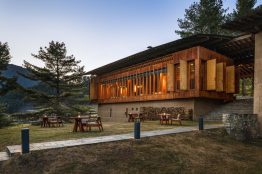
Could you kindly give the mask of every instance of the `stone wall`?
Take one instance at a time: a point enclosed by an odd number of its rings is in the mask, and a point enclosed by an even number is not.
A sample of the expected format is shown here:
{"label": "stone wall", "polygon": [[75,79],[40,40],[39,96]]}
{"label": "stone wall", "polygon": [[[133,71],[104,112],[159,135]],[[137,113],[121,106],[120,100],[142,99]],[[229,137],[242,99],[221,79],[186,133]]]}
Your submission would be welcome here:
{"label": "stone wall", "polygon": [[260,32],[255,35],[255,61],[254,80],[254,113],[257,114],[258,114],[258,120],[260,124],[261,136],[262,134],[262,74],[262,48],[262,32]]}
{"label": "stone wall", "polygon": [[[210,112],[205,115],[207,115],[206,120],[222,120],[222,115],[225,114],[237,113],[240,114],[253,114],[253,98],[239,98],[241,99],[237,99],[231,102],[223,102],[219,104],[219,100],[217,104],[217,105],[213,107]],[[209,106],[211,106],[211,104],[206,105]],[[196,106],[195,108],[197,108]]]}
{"label": "stone wall", "polygon": [[167,100],[159,101],[139,102],[126,103],[110,104],[100,104],[98,107],[98,113],[104,121],[127,121],[127,118],[125,112],[131,113],[129,112],[139,113],[140,111],[140,107],[185,107],[185,109],[194,109],[194,99],[177,99],[175,100]]}
{"label": "stone wall", "polygon": [[257,138],[259,134],[259,130],[257,116],[256,114],[223,114],[223,122],[225,126],[227,133],[238,140],[244,141],[249,140],[255,138]]}
{"label": "stone wall", "polygon": [[204,116],[205,120],[220,120],[223,118],[217,114],[209,114],[211,113],[217,109],[222,107],[222,106],[226,104],[224,102],[220,100],[216,100],[200,98],[196,98],[194,104],[194,118],[195,120],[198,119],[199,116]]}
{"label": "stone wall", "polygon": [[159,107],[157,108],[164,107],[183,107],[187,110],[189,109],[193,109],[193,120],[197,120],[200,115],[203,115],[207,121],[222,121],[222,114],[232,113],[247,114],[253,114],[253,98],[247,99],[238,99],[231,102],[226,103],[220,100],[216,100],[200,98],[194,98],[196,99],[190,98],[192,99],[185,99],[165,100],[159,101],[137,102],[126,103],[110,104],[102,104],[98,105],[98,114],[102,117],[104,121],[125,121],[127,120],[125,112],[131,113],[129,112],[139,113],[141,107]]}

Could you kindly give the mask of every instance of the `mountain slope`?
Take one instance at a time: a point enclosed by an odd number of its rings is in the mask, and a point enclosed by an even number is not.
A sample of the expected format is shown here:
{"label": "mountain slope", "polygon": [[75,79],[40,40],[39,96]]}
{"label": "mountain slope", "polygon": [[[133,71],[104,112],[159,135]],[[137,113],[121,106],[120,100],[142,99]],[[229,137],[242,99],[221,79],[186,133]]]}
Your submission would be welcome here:
{"label": "mountain slope", "polygon": [[6,70],[2,72],[3,76],[8,77],[6,78],[17,77],[17,83],[26,88],[29,88],[35,86],[40,83],[38,81],[34,81],[27,79],[23,77],[16,72],[19,72],[25,74],[26,74],[29,72],[24,68],[16,65],[10,64],[7,66],[7,70]]}

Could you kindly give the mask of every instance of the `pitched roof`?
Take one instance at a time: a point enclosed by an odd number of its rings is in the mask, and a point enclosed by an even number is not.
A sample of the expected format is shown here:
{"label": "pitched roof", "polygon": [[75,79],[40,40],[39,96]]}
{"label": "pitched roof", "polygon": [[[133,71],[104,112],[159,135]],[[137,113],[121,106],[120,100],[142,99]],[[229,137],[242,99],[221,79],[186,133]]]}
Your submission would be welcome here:
{"label": "pitched roof", "polygon": [[86,73],[88,74],[97,75],[101,75],[107,73],[127,67],[140,63],[151,60],[156,59],[162,56],[176,52],[182,50],[196,46],[202,46],[210,49],[215,50],[218,45],[222,45],[228,42],[233,39],[233,37],[207,34],[198,34],[189,37],[180,39],[164,44],[154,47],[127,57],[108,64],[90,71]]}

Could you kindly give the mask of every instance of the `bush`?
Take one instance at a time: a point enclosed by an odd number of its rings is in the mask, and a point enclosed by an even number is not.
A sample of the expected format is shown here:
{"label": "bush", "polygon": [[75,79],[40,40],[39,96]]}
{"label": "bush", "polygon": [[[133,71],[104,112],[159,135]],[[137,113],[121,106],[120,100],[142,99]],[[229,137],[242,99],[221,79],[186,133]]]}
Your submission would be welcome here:
{"label": "bush", "polygon": [[10,125],[11,123],[11,121],[9,115],[1,113],[0,116],[0,128],[2,128]]}

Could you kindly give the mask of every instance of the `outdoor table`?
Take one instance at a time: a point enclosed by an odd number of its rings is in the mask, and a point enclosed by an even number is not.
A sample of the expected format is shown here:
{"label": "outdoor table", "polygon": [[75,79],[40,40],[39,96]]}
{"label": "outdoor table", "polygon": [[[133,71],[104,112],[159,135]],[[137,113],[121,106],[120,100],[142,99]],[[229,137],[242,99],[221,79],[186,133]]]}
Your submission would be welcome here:
{"label": "outdoor table", "polygon": [[50,127],[49,123],[48,122],[48,117],[42,117],[42,122],[41,127],[45,127],[49,126]]}
{"label": "outdoor table", "polygon": [[74,123],[73,132],[77,132],[79,128],[80,133],[81,132],[84,132],[84,125],[82,123],[82,119],[88,119],[91,117],[84,117],[79,116],[75,117],[70,117],[70,119],[74,119],[75,120]]}
{"label": "outdoor table", "polygon": [[165,113],[162,113],[158,114],[160,117],[160,124],[163,124],[163,120],[164,121],[167,123],[165,124],[169,124],[169,120],[171,119],[170,115],[171,117],[171,114]]}
{"label": "outdoor table", "polygon": [[138,114],[136,113],[129,113],[128,116],[129,116],[128,121],[128,122],[132,121],[130,122],[134,122],[135,117],[138,117]]}

